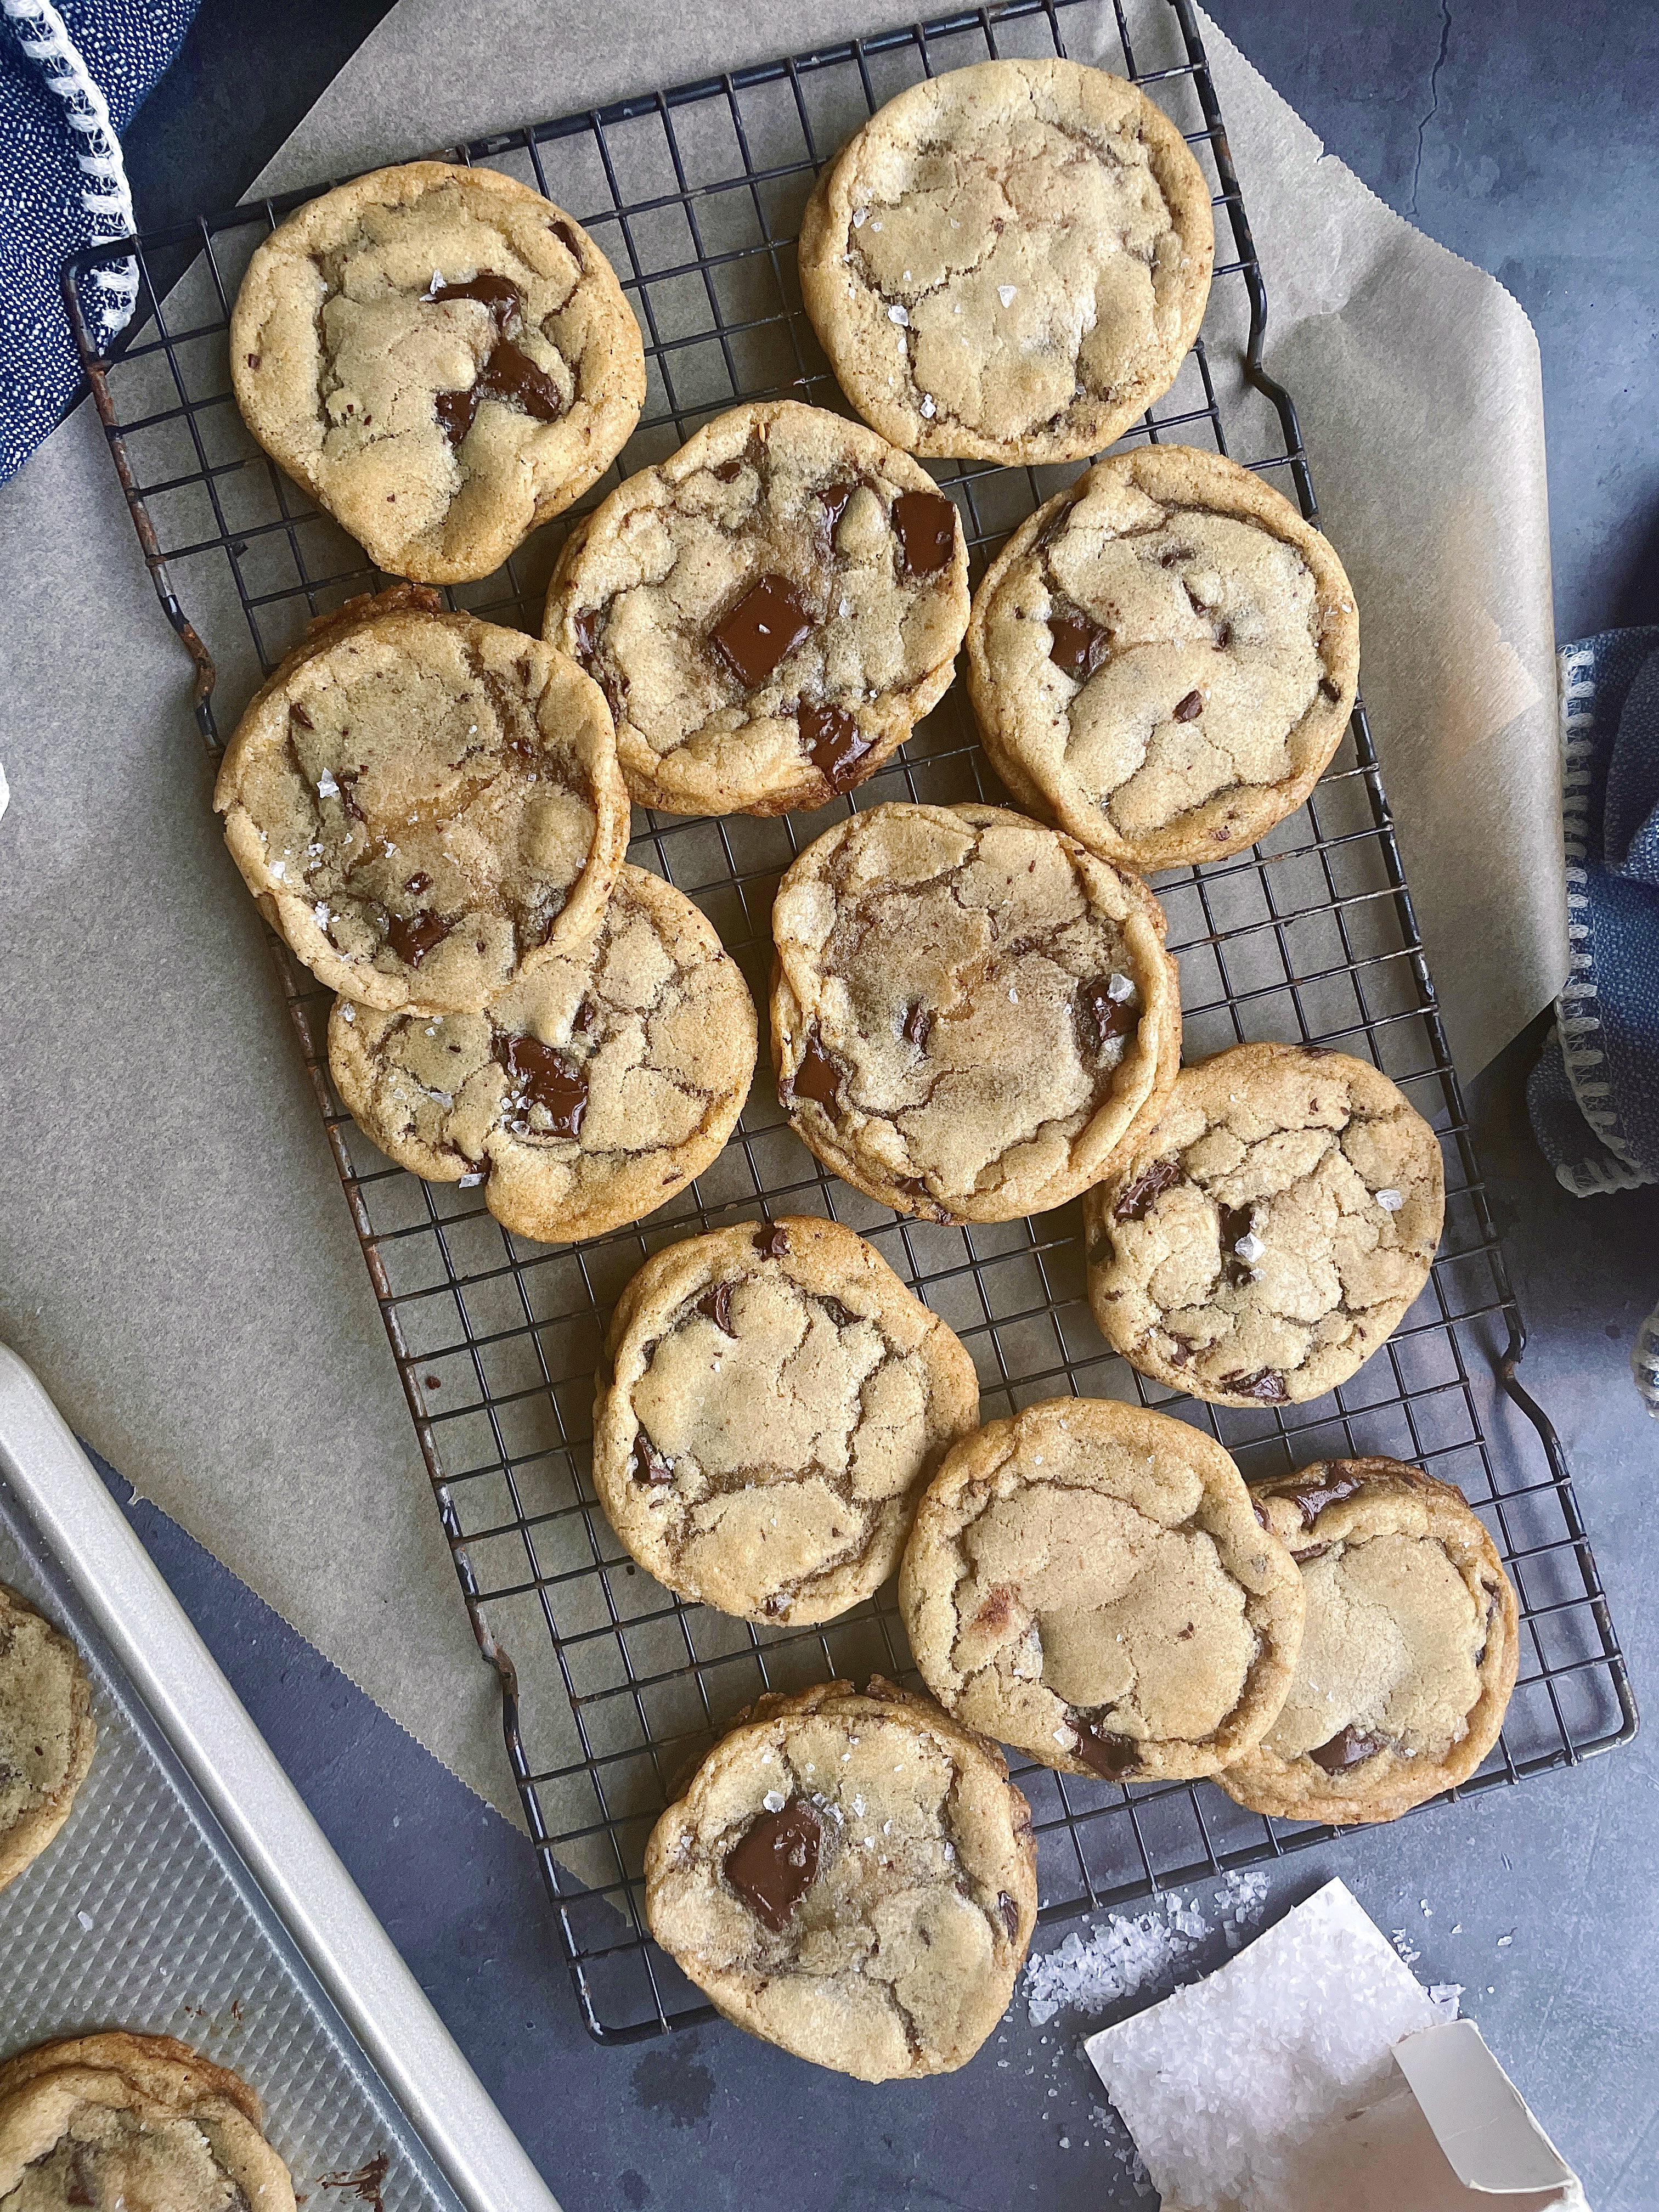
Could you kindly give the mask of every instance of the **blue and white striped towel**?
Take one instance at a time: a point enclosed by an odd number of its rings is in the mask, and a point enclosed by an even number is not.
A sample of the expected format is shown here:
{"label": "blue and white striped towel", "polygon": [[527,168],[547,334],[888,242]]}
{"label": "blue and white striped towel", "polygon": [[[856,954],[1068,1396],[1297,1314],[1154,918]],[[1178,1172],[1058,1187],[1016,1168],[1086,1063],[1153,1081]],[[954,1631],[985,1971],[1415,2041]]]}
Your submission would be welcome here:
{"label": "blue and white striped towel", "polygon": [[[1659,1182],[1659,627],[1608,631],[1567,647],[1560,655],[1562,732],[1565,753],[1564,820],[1572,969],[1557,1003],[1557,1022],[1528,1087],[1533,1130],[1565,1188],[1577,1196],[1600,1195]],[[1659,1307],[1638,1337],[1632,1367],[1649,1410],[1659,1417]]]}
{"label": "blue and white striped towel", "polygon": [[[59,268],[69,252],[100,240],[121,238],[136,228],[118,137],[177,51],[199,0],[0,0],[0,483],[9,479],[56,423],[76,391],[81,372],[61,301]],[[106,342],[118,336],[131,315],[138,282],[135,263],[110,263],[100,281],[86,285],[82,301],[90,325]]]}

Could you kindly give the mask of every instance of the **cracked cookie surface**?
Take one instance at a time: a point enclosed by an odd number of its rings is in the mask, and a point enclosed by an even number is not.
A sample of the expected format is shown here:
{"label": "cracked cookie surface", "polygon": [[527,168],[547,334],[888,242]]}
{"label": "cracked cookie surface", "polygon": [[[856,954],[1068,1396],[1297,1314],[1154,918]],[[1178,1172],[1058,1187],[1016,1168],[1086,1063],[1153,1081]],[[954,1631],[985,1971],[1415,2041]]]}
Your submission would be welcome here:
{"label": "cracked cookie surface", "polygon": [[842,823],[803,853],[784,876],[774,906],[773,1048],[781,1098],[802,1139],[836,1174],[897,1211],[937,1219],[1003,1220],[1062,1204],[1105,1172],[1115,1152],[1157,1113],[1178,1066],[1181,1018],[1174,964],[1163,951],[1164,914],[1145,885],[1058,833],[1001,808],[887,805]]}
{"label": "cracked cookie surface", "polygon": [[998,1750],[928,1704],[872,1677],[864,1695],[834,1681],[796,1697],[763,1696],[705,1759],[684,1794],[658,1820],[646,1854],[647,1911],[653,1935],[729,2020],[799,2056],[870,2082],[952,2071],[973,2056],[1006,2011],[1035,1921],[1037,1888],[1030,1811]]}
{"label": "cracked cookie surface", "polygon": [[1497,1741],[1518,1668],[1518,1621],[1516,1597],[1489,1535],[1459,1491],[1394,1459],[1371,1457],[1321,1463],[1251,1487],[1257,1510],[1299,1562],[1306,1603],[1304,1640],[1290,1692],[1273,1726],[1251,1753],[1220,1777],[1223,1788],[1246,1808],[1275,1817],[1341,1824],[1389,1820],[1469,1778]]}
{"label": "cracked cookie surface", "polygon": [[390,573],[436,584],[483,577],[500,565],[534,526],[561,512],[605,471],[631,434],[646,392],[640,329],[606,259],[574,220],[526,185],[489,169],[417,162],[377,172],[324,194],[292,215],[252,255],[232,315],[229,355],[236,398],[252,435]]}
{"label": "cracked cookie surface", "polygon": [[1247,847],[1304,801],[1346,731],[1357,684],[1359,633],[1351,586],[1328,541],[1255,473],[1218,454],[1162,445],[1108,459],[1034,514],[1016,533],[980,585],[969,633],[970,694],[988,757],[1016,797],[1105,857],[1141,872],[1223,857]]}
{"label": "cracked cookie surface", "polygon": [[436,610],[434,595],[404,586],[324,619],[253,697],[226,750],[214,794],[230,851],[266,918],[322,982],[370,1006],[476,1010],[518,975],[583,941],[597,927],[627,842],[629,817],[608,711],[599,689],[569,659],[521,633]]}
{"label": "cracked cookie surface", "polygon": [[715,1159],[736,1124],[748,1091],[757,1051],[757,1015],[741,973],[707,920],[685,895],[645,871],[624,864],[598,929],[585,943],[545,959],[475,1012],[374,1009],[338,998],[329,1022],[329,1062],[337,1091],[358,1125],[396,1162],[430,1181],[482,1182],[487,1207],[511,1231],[549,1243],[590,1237],[647,1215]]}
{"label": "cracked cookie surface", "polygon": [[952,1449],[922,1499],[901,1570],[900,1603],[917,1664],[930,1689],[956,1717],[1057,1770],[1115,1781],[1212,1775],[1258,1741],[1278,1714],[1290,1684],[1302,1627],[1303,1595],[1288,1550],[1257,1522],[1243,1480],[1222,1446],[1184,1423],[1114,1401],[1065,1398],[1042,1402],[984,1428]]}
{"label": "cracked cookie surface", "polygon": [[1241,1046],[1182,1071],[1160,1122],[1091,1194],[1085,1212],[1090,1301],[1103,1334],[1140,1372],[1212,1402],[1244,1407],[1306,1401],[1338,1387],[1384,1343],[1425,1285],[1444,1222],[1443,1168],[1436,1135],[1395,1085],[1369,1063],[1316,1048],[1267,1043]]}
{"label": "cracked cookie surface", "polygon": [[671,1589],[742,1617],[802,1625],[832,1619],[877,1589],[896,1567],[919,1495],[947,1448],[977,1421],[978,1383],[969,1353],[860,1237],[830,1220],[793,1217],[696,1237],[655,1255],[628,1285],[614,1316],[594,1408],[593,1484],[612,1525],[636,1560]]}
{"label": "cracked cookie surface", "polygon": [[0,1890],[33,1861],[63,1826],[91,1764],[96,1738],[87,1670],[75,1645],[12,1590],[0,1584]]}
{"label": "cracked cookie surface", "polygon": [[916,454],[1034,463],[1085,458],[1111,444],[1173,381],[1202,321],[1214,253],[1209,187],[1178,129],[1127,81],[1067,61],[1014,61],[980,63],[916,84],[884,106],[825,168],[804,215],[799,252],[803,301],[844,392],[875,429]]}
{"label": "cracked cookie surface", "polygon": [[7,2212],[68,2212],[70,2207],[126,2208],[126,2212],[295,2212],[295,2196],[287,2168],[263,2137],[259,2102],[245,2081],[170,2037],[112,2032],[36,2046],[0,2064],[0,2205]]}
{"label": "cracked cookie surface", "polygon": [[813,808],[852,788],[879,768],[948,688],[969,615],[966,542],[956,508],[915,461],[860,425],[792,401],[740,407],[709,423],[669,459],[628,480],[571,537],[550,586],[544,634],[597,677],[612,706],[623,774],[636,803],[687,815]]}

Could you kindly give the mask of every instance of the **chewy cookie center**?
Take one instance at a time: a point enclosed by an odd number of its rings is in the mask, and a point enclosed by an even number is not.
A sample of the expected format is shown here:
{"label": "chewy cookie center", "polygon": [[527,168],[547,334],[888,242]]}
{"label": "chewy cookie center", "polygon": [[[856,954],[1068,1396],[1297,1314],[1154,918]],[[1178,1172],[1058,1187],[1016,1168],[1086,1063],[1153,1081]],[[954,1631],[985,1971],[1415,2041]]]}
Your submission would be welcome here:
{"label": "chewy cookie center", "polygon": [[62,1788],[70,1771],[76,1728],[73,1668],[42,1620],[31,1613],[19,1613],[8,1625],[0,1609],[0,1838],[14,1823],[33,1811]]}
{"label": "chewy cookie center", "polygon": [[47,2155],[26,2166],[18,2185],[5,2198],[8,2212],[55,2212],[64,2205],[97,2208],[97,2212],[246,2212],[247,2199],[241,2189],[219,2165],[205,2136],[193,2121],[150,2108],[142,2118],[136,2112],[82,2102]]}

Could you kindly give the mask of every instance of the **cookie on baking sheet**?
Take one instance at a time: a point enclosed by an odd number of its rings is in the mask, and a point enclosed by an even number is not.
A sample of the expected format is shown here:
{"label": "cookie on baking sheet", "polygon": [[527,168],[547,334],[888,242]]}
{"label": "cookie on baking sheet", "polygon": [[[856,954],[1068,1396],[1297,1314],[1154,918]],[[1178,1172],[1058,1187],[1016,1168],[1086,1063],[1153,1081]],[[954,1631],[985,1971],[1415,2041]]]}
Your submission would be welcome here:
{"label": "cookie on baking sheet", "polygon": [[266,918],[321,981],[369,1006],[478,1010],[514,978],[584,941],[596,929],[628,842],[629,815],[608,711],[599,690],[569,659],[521,633],[441,610],[433,593],[403,586],[324,618],[254,696],[225,752],[214,795],[230,851]]}
{"label": "cookie on baking sheet", "polygon": [[1219,1778],[1226,1791],[1248,1809],[1278,1817],[1339,1824],[1390,1820],[1471,1777],[1497,1741],[1518,1668],[1516,1599],[1490,1536],[1458,1489],[1390,1458],[1328,1461],[1251,1487],[1257,1510],[1299,1563],[1306,1602],[1304,1641],[1287,1699],[1265,1738]]}
{"label": "cookie on baking sheet", "polygon": [[844,392],[875,429],[918,455],[1048,463],[1086,457],[1110,445],[1171,385],[1199,330],[1208,294],[1214,249],[1209,187],[1179,131],[1141,91],[1121,78],[1065,60],[1011,60],[981,63],[915,85],[884,106],[823,171],[803,217],[799,253],[803,301]]}
{"label": "cookie on baking sheet", "polygon": [[1188,1425],[1117,1401],[1057,1398],[988,1425],[952,1449],[922,1499],[901,1569],[900,1603],[917,1665],[930,1689],[960,1719],[1056,1770],[1118,1781],[1212,1775],[1257,1744],[1278,1715],[1292,1679],[1304,1604],[1296,1565],[1284,1543],[1260,1525],[1241,1475],[1221,1445]]}
{"label": "cookie on baking sheet", "polygon": [[935,1219],[1005,1220],[1062,1204],[1107,1171],[1113,1156],[1161,1106],[1179,1066],[1180,1011],[1175,963],[1164,953],[1164,915],[1146,885],[1060,835],[1005,809],[891,804],[842,822],[804,852],[783,877],[774,907],[773,1048],[781,1097],[797,1132],[823,1162],[857,1188],[901,1212]]}
{"label": "cookie on baking sheet", "polygon": [[896,1567],[919,1494],[947,1448],[978,1420],[978,1382],[969,1352],[862,1238],[829,1219],[792,1217],[768,1224],[746,1224],[690,1239],[656,1253],[627,1285],[612,1321],[594,1409],[592,1469],[595,1488],[617,1534],[647,1571],[681,1595],[757,1620],[805,1624],[830,1620],[878,1589]]}
{"label": "cookie on baking sheet", "polygon": [[631,434],[646,393],[643,349],[638,325],[608,262],[578,222],[528,187],[490,169],[419,161],[370,173],[307,203],[253,252],[232,314],[229,362],[243,419],[263,447],[390,573],[436,584],[481,578],[499,567],[533,527],[563,510],[604,472]]}
{"label": "cookie on baking sheet", "polygon": [[544,634],[599,679],[613,708],[623,770],[635,802],[684,815],[816,808],[865,780],[886,760],[948,688],[969,615],[966,543],[957,511],[915,460],[858,424],[793,401],[740,406],[708,424],[672,456],[625,482],[571,537],[550,586]]}
{"label": "cookie on baking sheet", "polygon": [[1424,1287],[1441,1237],[1444,1207],[1443,1158],[1434,1132],[1392,1082],[1368,1062],[1316,1048],[1262,1042],[1237,1047],[1182,1071],[1161,1120],[1090,1196],[1085,1213],[1091,1306],[1104,1336],[1142,1373],[1214,1403],[1251,1407],[1305,1401],[1337,1388],[1384,1343]]}
{"label": "cookie on baking sheet", "polygon": [[54,1838],[65,1821],[93,1759],[97,1731],[90,1711],[90,1686],[85,1666],[75,1645],[14,1591],[0,1583],[0,1890],[23,1871]]}
{"label": "cookie on baking sheet", "polygon": [[483,1182],[486,1206],[509,1231],[548,1243],[589,1238],[648,1214],[716,1158],[738,1119],[752,1077],[757,1046],[757,1015],[741,972],[701,911],[682,892],[645,871],[624,864],[596,933],[534,966],[475,1013],[376,1009],[337,998],[329,1024],[329,1065],[342,1100],[358,1124],[390,1158],[429,1181]]}
{"label": "cookie on baking sheet", "polygon": [[1352,587],[1328,542],[1258,475],[1216,453],[1158,444],[1108,459],[1028,518],[987,574],[975,596],[969,635],[970,694],[988,755],[1012,793],[1098,854],[1142,872],[1224,856],[1250,844],[1304,802],[1339,744],[1354,703],[1359,634]]}
{"label": "cookie on baking sheet", "polygon": [[763,1696],[713,1751],[654,1827],[646,1856],[647,1911],[653,1936],[729,2020],[802,2057],[872,2082],[952,2071],[973,2056],[1006,2011],[1037,1910],[1036,1866],[1030,1811],[997,1749],[929,1705],[872,1676],[864,1694],[837,1680],[793,1697]]}
{"label": "cookie on baking sheet", "polygon": [[0,2203],[25,2212],[68,2212],[71,2207],[125,2207],[132,2212],[295,2212],[295,2198],[287,2167],[263,2137],[260,2101],[246,2082],[171,2037],[111,2032],[41,2045],[0,2063]]}

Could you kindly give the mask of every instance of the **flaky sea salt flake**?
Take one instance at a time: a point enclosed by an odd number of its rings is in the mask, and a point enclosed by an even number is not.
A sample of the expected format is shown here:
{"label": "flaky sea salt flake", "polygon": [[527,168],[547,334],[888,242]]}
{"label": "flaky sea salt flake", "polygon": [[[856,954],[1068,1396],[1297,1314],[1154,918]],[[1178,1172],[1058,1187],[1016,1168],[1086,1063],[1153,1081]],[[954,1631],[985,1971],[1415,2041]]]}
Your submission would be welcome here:
{"label": "flaky sea salt flake", "polygon": [[888,313],[889,319],[899,326],[908,326],[910,319],[906,307],[901,304],[896,304],[889,307]]}
{"label": "flaky sea salt flake", "polygon": [[325,769],[318,780],[317,789],[319,797],[331,798],[338,795],[339,787],[331,771]]}
{"label": "flaky sea salt flake", "polygon": [[1387,1212],[1393,1213],[1401,1210],[1404,1203],[1404,1194],[1397,1188],[1381,1188],[1376,1194],[1377,1202]]}
{"label": "flaky sea salt flake", "polygon": [[1017,295],[1017,287],[1011,284],[1001,284],[997,287],[999,299],[1005,308],[1011,305]]}

